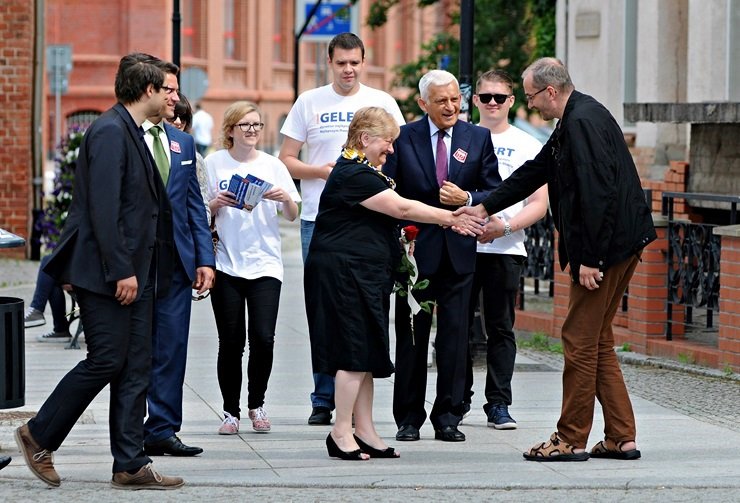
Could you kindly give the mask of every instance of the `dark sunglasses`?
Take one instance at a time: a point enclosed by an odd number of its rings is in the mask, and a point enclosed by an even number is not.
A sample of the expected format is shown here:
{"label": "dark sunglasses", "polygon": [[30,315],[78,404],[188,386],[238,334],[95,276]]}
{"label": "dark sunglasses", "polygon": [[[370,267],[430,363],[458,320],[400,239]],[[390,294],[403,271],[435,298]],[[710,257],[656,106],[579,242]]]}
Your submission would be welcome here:
{"label": "dark sunglasses", "polygon": [[502,94],[480,93],[478,95],[479,99],[482,103],[486,104],[490,103],[492,98],[497,104],[502,104],[512,95]]}

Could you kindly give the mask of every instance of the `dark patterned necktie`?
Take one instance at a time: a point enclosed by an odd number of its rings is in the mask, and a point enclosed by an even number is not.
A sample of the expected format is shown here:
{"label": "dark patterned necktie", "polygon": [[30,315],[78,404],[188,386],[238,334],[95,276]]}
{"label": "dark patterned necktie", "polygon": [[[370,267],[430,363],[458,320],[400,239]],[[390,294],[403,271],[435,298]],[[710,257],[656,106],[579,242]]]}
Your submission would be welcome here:
{"label": "dark patterned necktie", "polygon": [[446,133],[443,129],[437,131],[438,139],[436,149],[436,177],[440,187],[442,186],[448,175],[448,168],[447,149],[444,140]]}

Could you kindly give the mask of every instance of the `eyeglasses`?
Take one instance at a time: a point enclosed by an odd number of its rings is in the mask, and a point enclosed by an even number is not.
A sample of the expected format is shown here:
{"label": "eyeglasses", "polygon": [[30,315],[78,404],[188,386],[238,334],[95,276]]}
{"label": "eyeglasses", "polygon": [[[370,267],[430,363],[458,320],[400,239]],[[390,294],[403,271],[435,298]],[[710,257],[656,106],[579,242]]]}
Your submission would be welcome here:
{"label": "eyeglasses", "polygon": [[502,104],[512,95],[503,94],[479,93],[478,96],[479,100],[484,104],[490,103],[492,99],[498,104]]}
{"label": "eyeglasses", "polygon": [[210,290],[207,290],[201,294],[198,294],[197,290],[193,289],[192,288],[192,292],[191,296],[193,301],[199,301],[209,297],[210,293]]}
{"label": "eyeglasses", "polygon": [[549,86],[545,86],[547,87],[543,88],[531,95],[527,94],[525,94],[525,99],[526,97],[527,102],[531,102],[531,100],[533,100],[535,96],[546,90]]}
{"label": "eyeglasses", "polygon": [[235,125],[239,127],[242,132],[247,132],[251,130],[258,132],[262,130],[264,126],[264,123],[260,122],[258,123],[239,123]]}
{"label": "eyeglasses", "polygon": [[179,90],[176,88],[163,85],[162,84],[161,89],[165,90],[165,93],[169,95],[175,92]]}

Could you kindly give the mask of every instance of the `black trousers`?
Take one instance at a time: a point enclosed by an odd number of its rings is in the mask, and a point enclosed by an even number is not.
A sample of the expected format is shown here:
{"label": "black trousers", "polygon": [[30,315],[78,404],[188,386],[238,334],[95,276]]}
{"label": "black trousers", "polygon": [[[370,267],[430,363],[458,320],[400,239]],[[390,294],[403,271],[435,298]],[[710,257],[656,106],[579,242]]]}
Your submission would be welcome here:
{"label": "black trousers", "polygon": [[[447,426],[456,426],[462,418],[462,414],[468,349],[468,309],[473,278],[473,273],[461,275],[455,272],[446,251],[437,272],[429,276],[420,276],[419,280],[430,279],[430,286],[414,296],[419,300],[435,299],[437,303],[437,332],[435,342],[437,369],[436,397],[429,417],[435,429]],[[425,402],[427,379],[427,355],[432,319],[432,315],[422,311],[413,318],[413,335],[410,320],[410,310],[406,297],[396,297],[395,319],[396,335],[396,374],[394,383],[393,412],[397,426],[410,425],[420,428],[426,419]]]}
{"label": "black trousers", "polygon": [[114,459],[113,473],[137,469],[152,461],[143,453],[144,431],[143,425],[146,408],[146,396],[151,364],[151,339],[153,308],[153,281],[145,286],[139,301],[123,307],[114,297],[97,294],[87,290],[75,288],[85,332],[88,355],[65,375],[42,406],[38,413],[28,424],[32,436],[42,448],[54,451],[58,449],[84,411],[105,386],[110,384],[110,405],[109,420],[111,451]]}
{"label": "black trousers", "polygon": [[[487,369],[485,391],[486,403],[483,409],[487,412],[493,404],[500,403],[511,405],[512,401],[511,382],[515,365],[516,351],[516,343],[514,330],[516,300],[522,268],[525,256],[487,253],[478,253],[469,313],[469,325],[472,329],[475,308],[479,300],[481,313],[487,337]],[[472,355],[469,350],[466,384],[466,401],[470,402],[473,384]]]}
{"label": "black trousers", "polygon": [[[282,281],[272,277],[263,277],[250,280],[232,276],[217,270],[215,286],[212,290],[211,299],[218,332],[219,344],[217,363],[218,380],[223,399],[223,410],[240,419],[240,398],[242,382],[242,358],[248,337],[249,351],[247,370],[248,380],[248,409],[254,409],[263,406],[267,387],[272,368],[275,331]],[[245,300],[248,311],[248,325],[245,321],[247,314],[245,307]]]}

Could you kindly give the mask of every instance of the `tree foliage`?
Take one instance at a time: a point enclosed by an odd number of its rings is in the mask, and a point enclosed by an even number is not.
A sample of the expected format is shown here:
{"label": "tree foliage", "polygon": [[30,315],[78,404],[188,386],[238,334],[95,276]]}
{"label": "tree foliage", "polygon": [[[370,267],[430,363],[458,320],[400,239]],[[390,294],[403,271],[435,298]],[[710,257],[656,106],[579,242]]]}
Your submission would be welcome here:
{"label": "tree foliage", "polygon": [[[476,0],[474,16],[474,40],[473,71],[474,81],[485,71],[496,68],[508,71],[514,80],[518,104],[525,103],[519,77],[528,64],[540,57],[555,55],[555,0],[524,0],[515,2],[504,0]],[[393,85],[415,90],[407,99],[399,101],[402,112],[416,115],[421,112],[416,102],[418,95],[418,82],[421,76],[430,69],[439,68],[445,69],[454,74],[459,75],[459,56],[460,44],[455,25],[459,25],[459,7],[451,16],[451,30],[437,34],[428,42],[422,45],[422,53],[418,60],[395,67],[396,78]],[[373,29],[386,24],[388,11],[400,0],[380,0],[373,3],[366,23]],[[439,0],[419,0],[418,5],[422,7],[435,3]]]}

